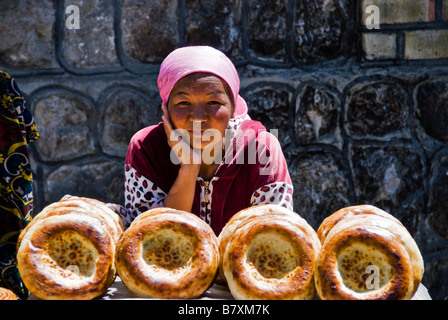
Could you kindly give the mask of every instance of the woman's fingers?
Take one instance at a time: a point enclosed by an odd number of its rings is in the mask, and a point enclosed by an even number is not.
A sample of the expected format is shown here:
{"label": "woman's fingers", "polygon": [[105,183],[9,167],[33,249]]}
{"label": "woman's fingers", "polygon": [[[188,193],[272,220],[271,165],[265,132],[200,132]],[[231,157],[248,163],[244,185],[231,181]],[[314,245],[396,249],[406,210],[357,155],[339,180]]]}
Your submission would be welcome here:
{"label": "woman's fingers", "polygon": [[161,108],[163,112],[163,113],[167,118],[168,116],[168,111],[166,103],[162,103]]}
{"label": "woman's fingers", "polygon": [[162,118],[163,123],[166,135],[167,135],[168,143],[169,144],[171,148],[179,141],[179,135],[177,131],[173,129],[170,119],[166,104],[163,103],[162,106],[163,113]]}
{"label": "woman's fingers", "polygon": [[174,129],[171,123],[168,111],[166,104],[162,103],[161,107],[163,112],[162,119],[167,137],[168,143],[172,150],[176,155],[182,164],[201,164],[201,154],[200,150],[196,150],[191,147],[189,134],[186,130],[178,129]]}
{"label": "woman's fingers", "polygon": [[162,119],[165,131],[167,135],[167,137],[170,137],[171,133],[173,130],[170,123],[169,124],[169,120],[164,116],[162,116]]}
{"label": "woman's fingers", "polygon": [[168,137],[169,137],[168,133],[169,133],[174,130],[173,129],[171,123],[169,119],[169,115],[166,104],[164,103],[163,102],[161,107],[163,112],[162,119],[164,124],[165,130],[167,133]]}
{"label": "woman's fingers", "polygon": [[176,156],[179,160],[181,164],[189,164],[191,159],[191,154],[192,150],[188,142],[184,141],[189,138],[188,136],[184,137],[181,135],[180,130],[174,130],[170,121],[169,115],[166,104],[163,103],[161,108],[163,112],[162,119],[167,139],[168,144]]}

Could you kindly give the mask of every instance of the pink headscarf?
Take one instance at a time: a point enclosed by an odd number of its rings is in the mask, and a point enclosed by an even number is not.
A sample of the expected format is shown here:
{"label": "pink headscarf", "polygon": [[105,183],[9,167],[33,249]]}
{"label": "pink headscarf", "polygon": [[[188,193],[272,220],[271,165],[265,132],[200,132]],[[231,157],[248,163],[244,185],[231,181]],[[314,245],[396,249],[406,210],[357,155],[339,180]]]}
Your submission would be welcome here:
{"label": "pink headscarf", "polygon": [[198,72],[202,72],[211,73],[219,77],[227,83],[233,95],[235,106],[234,118],[250,119],[247,113],[247,106],[245,101],[239,94],[240,79],[235,67],[229,58],[225,54],[218,50],[208,46],[187,46],[175,50],[169,54],[161,64],[160,70],[157,82],[161,98],[163,103],[167,103],[171,91],[174,86],[179,80],[187,75]]}

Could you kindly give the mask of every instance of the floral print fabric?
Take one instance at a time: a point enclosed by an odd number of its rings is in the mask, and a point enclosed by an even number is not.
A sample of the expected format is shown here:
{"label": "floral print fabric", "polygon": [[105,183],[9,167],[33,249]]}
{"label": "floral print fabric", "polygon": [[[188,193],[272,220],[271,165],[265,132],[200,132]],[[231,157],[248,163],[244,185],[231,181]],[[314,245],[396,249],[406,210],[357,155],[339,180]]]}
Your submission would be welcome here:
{"label": "floral print fabric", "polygon": [[28,144],[32,141],[37,140],[39,135],[31,113],[22,94],[16,84],[15,80],[7,73],[0,70],[0,286],[8,288],[23,299],[27,299],[28,293],[21,280],[16,265],[16,246],[17,238],[20,233],[32,219],[33,199],[33,181],[28,150]]}

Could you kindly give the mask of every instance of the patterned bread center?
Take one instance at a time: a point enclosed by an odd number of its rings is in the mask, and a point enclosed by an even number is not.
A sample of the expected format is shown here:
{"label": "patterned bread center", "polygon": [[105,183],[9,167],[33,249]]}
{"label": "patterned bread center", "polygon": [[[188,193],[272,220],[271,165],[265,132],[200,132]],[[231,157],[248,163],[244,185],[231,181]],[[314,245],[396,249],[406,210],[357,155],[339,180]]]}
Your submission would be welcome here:
{"label": "patterned bread center", "polygon": [[160,268],[170,270],[181,268],[188,265],[197,245],[197,238],[180,231],[171,229],[162,229],[153,234],[145,236],[142,242],[142,255],[145,262],[155,268]]}
{"label": "patterned bread center", "polygon": [[52,268],[54,272],[58,273],[65,278],[79,279],[85,277],[91,277],[95,272],[96,262],[99,255],[95,247],[89,239],[74,231],[70,230],[56,233],[49,238],[45,250],[48,254],[46,264]]}
{"label": "patterned bread center", "polygon": [[379,247],[373,244],[361,243],[354,243],[338,252],[338,271],[342,279],[345,286],[351,290],[358,292],[366,292],[379,289],[386,285],[393,276],[393,271],[386,255]]}
{"label": "patterned bread center", "polygon": [[251,242],[247,254],[247,263],[253,265],[262,276],[266,278],[273,278],[280,279],[300,265],[300,249],[284,236],[274,231],[270,232],[264,232],[256,235]]}

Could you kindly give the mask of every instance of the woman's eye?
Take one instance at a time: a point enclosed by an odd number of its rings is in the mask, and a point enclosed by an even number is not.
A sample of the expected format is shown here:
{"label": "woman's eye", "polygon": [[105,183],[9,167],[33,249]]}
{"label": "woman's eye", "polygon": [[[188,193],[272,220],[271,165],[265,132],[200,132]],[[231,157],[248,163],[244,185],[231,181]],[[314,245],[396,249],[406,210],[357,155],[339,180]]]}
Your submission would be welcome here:
{"label": "woman's eye", "polygon": [[209,103],[207,104],[212,105],[220,105],[223,104],[217,101],[209,101]]}
{"label": "woman's eye", "polygon": [[177,103],[177,105],[182,106],[188,106],[191,104],[187,101],[181,101]]}

